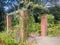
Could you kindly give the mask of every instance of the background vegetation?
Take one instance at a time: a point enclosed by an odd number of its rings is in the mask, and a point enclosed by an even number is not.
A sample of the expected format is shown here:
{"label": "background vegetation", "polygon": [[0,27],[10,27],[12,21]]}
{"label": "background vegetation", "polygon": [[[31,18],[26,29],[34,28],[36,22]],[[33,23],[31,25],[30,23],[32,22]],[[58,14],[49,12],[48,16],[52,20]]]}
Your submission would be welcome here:
{"label": "background vegetation", "polygon": [[[45,13],[49,14],[47,15],[48,17],[48,30],[47,35],[50,36],[60,36],[60,8],[58,7],[54,7],[47,9],[48,8],[44,8],[44,6],[40,4],[36,4],[36,1],[35,3],[33,2],[29,2],[27,6],[26,4],[28,3],[24,2],[24,5],[26,6],[21,7],[27,9],[29,13],[28,15],[29,17],[28,22],[27,31],[28,33],[32,33],[40,35],[41,31],[40,29],[41,25],[40,27],[41,23],[40,25],[41,18],[41,14]],[[16,37],[16,33],[13,31],[14,32],[9,31],[12,32],[8,34],[7,35],[6,30],[2,32],[0,32],[0,37],[1,45],[3,43],[5,45],[24,45],[26,42],[24,44],[19,42],[17,42]],[[17,31],[18,30],[20,29],[19,22],[20,20],[18,15],[17,14],[13,14],[12,17],[12,24],[14,30],[15,27]],[[4,25],[2,31],[3,30],[5,29]],[[1,24],[5,25],[3,23]],[[0,13],[2,13],[1,11]],[[31,0],[31,1],[32,1],[33,0]],[[0,16],[1,16],[1,15],[0,14]],[[4,15],[4,17],[5,17],[5,16]],[[3,19],[3,21],[4,21],[4,20]],[[6,25],[6,22],[5,23]],[[0,30],[1,30],[1,29],[0,28]],[[13,35],[13,36],[12,37],[12,35]],[[27,45],[27,44],[26,43],[26,45]]]}

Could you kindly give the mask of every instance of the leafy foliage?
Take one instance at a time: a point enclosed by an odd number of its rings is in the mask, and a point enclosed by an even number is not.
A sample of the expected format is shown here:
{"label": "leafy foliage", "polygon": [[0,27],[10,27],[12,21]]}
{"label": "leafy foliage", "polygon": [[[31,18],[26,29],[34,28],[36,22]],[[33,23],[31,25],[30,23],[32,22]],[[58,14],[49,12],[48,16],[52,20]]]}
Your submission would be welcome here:
{"label": "leafy foliage", "polygon": [[6,19],[5,21],[6,17],[4,14],[6,13],[2,12],[2,10],[0,10],[0,31],[4,31],[5,30],[6,22],[5,23]]}
{"label": "leafy foliage", "polygon": [[17,41],[15,40],[6,33],[2,32],[4,33],[0,33],[0,40],[2,40],[4,45],[17,45]]}
{"label": "leafy foliage", "polygon": [[[33,8],[33,12],[38,14],[45,14],[49,12],[48,9],[43,6],[44,5],[38,4],[34,4]],[[36,11],[37,12],[35,12],[35,11]]]}
{"label": "leafy foliage", "polygon": [[[28,10],[29,12],[28,16],[29,16],[27,30],[27,32],[32,33],[30,32],[35,33],[41,34],[39,33],[41,33],[40,24],[40,18],[41,14],[43,14],[47,13],[48,15],[48,36],[60,36],[60,22],[56,24],[54,24],[55,19],[56,20],[60,20],[60,8],[58,7],[53,7],[48,9],[44,7],[44,6],[39,4],[35,4],[32,2],[28,3],[27,6],[25,2],[24,4],[24,8]],[[10,36],[6,33],[0,33],[0,37],[3,41],[5,45],[20,45],[18,44],[23,45],[25,45],[23,43],[19,43],[13,38],[15,38],[15,34],[17,33],[13,34],[13,31]],[[13,18],[12,22],[12,26],[18,26],[20,29],[19,22],[20,20],[18,15],[16,14],[14,14],[12,20]],[[4,30],[4,26],[0,25],[2,26],[1,30]],[[0,17],[2,17],[1,14]],[[2,13],[1,11],[0,14]],[[3,22],[2,24],[4,25]],[[23,6],[22,7],[23,9]],[[49,13],[49,11],[50,11],[50,12]],[[17,15],[17,16],[16,17],[16,15]],[[3,19],[3,21],[4,21],[4,20]],[[37,23],[36,24],[36,22],[37,22]]]}
{"label": "leafy foliage", "polygon": [[55,24],[59,19],[60,21],[60,7],[53,7],[49,9],[51,14],[53,14],[53,15],[55,19]]}
{"label": "leafy foliage", "polygon": [[[0,32],[0,44],[3,45],[26,45],[28,43],[26,42],[22,43],[17,41],[15,38],[12,38],[11,34],[14,36],[14,34],[12,33],[10,34],[11,33],[8,34],[5,32]],[[10,30],[10,32],[11,32],[11,31]]]}
{"label": "leafy foliage", "polygon": [[20,19],[19,15],[15,14],[14,14],[10,17],[12,17],[12,25],[13,27],[17,25],[19,25],[19,17]]}

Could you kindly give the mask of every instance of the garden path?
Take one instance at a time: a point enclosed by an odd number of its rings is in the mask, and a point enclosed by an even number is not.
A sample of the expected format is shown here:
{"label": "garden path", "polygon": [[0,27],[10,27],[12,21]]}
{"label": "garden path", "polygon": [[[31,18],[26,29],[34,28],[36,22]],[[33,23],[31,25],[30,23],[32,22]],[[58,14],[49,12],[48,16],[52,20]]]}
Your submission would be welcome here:
{"label": "garden path", "polygon": [[35,42],[36,44],[37,45],[60,45],[60,37],[31,37],[30,36],[29,41]]}

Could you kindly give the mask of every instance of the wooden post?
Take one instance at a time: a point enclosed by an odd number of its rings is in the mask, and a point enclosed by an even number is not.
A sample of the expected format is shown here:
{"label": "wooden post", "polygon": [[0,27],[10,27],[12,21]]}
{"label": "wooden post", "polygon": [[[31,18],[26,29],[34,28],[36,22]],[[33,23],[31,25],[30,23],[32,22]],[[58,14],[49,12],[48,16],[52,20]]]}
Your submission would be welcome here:
{"label": "wooden post", "polygon": [[11,29],[11,16],[9,15],[6,16],[7,26],[7,33],[9,29],[10,31]]}
{"label": "wooden post", "polygon": [[47,27],[48,29],[47,24],[48,26],[47,19],[47,14],[42,14],[41,19],[41,36],[46,36],[47,34]]}
{"label": "wooden post", "polygon": [[27,29],[26,30],[27,26],[27,18],[28,16],[27,11],[22,9],[22,10],[19,11],[20,19],[20,36],[21,42],[24,42],[26,34],[25,33],[25,32]]}

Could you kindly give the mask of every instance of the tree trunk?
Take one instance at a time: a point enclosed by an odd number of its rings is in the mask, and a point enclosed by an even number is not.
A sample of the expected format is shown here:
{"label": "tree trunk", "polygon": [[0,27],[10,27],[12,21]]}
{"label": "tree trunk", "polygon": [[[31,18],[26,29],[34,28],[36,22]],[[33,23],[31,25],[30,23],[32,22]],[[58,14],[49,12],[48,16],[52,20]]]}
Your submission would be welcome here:
{"label": "tree trunk", "polygon": [[27,11],[25,10],[21,10],[19,11],[20,19],[20,36],[21,42],[24,42],[26,35],[27,26],[28,18],[27,20],[28,16]]}

